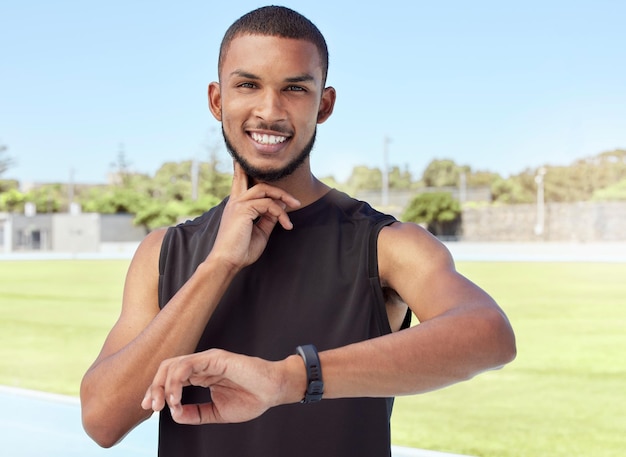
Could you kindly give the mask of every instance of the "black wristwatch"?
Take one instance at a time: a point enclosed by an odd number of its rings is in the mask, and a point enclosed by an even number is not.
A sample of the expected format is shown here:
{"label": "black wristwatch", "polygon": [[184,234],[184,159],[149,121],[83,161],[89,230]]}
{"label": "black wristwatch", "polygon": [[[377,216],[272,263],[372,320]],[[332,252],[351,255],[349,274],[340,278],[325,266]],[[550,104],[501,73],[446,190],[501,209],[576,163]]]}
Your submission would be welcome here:
{"label": "black wristwatch", "polygon": [[319,401],[322,399],[324,387],[321,366],[317,350],[315,346],[311,344],[308,345],[298,346],[296,350],[297,354],[301,356],[305,364],[307,376],[307,387],[304,397],[301,402],[305,404],[314,403]]}

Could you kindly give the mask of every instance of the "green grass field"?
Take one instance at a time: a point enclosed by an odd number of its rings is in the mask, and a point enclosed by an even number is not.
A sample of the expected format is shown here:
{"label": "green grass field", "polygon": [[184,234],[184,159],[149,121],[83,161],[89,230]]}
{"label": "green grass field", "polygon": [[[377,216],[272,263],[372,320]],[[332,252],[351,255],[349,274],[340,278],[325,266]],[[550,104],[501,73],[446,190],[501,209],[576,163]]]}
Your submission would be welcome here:
{"label": "green grass field", "polygon": [[[423,395],[397,399],[392,425],[394,444],[479,456],[505,457],[510,456],[623,456],[626,450],[626,264],[510,263],[462,262],[457,267],[495,297],[510,317],[518,338],[518,358],[502,370],[483,374],[470,381]],[[127,261],[3,261],[0,265],[0,384],[72,395],[77,395],[81,376],[96,356],[108,330],[117,318]]]}

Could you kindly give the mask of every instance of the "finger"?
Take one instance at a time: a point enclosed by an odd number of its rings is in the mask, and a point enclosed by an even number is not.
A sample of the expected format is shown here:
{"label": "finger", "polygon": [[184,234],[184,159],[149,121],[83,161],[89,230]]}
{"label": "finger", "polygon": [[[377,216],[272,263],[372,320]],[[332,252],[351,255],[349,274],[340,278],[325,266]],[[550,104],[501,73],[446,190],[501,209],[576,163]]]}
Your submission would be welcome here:
{"label": "finger", "polygon": [[180,424],[193,425],[207,424],[224,423],[226,422],[219,414],[217,409],[213,403],[205,403],[203,404],[189,404],[183,405],[175,411],[172,411],[172,417],[174,421]]}
{"label": "finger", "polygon": [[182,392],[184,387],[192,385],[208,387],[214,378],[214,365],[210,362],[217,352],[214,349],[179,357],[172,362],[168,367],[167,377],[164,381],[164,392],[165,398],[170,408],[178,408],[182,406]]}
{"label": "finger", "polygon": [[152,400],[150,390],[150,388],[148,388],[144,397],[142,400],[141,405],[142,409],[146,410],[150,410],[153,409],[152,406]]}
{"label": "finger", "polygon": [[167,360],[162,362],[157,371],[150,386],[149,386],[140,406],[146,410],[152,409],[154,411],[160,411],[165,406],[164,391],[164,385],[168,369],[171,362]]}
{"label": "finger", "polygon": [[180,424],[188,424],[193,425],[198,424],[202,424],[202,416],[200,412],[200,405],[194,404],[187,404],[185,405],[181,405],[177,408],[170,408],[172,419],[176,422]]}
{"label": "finger", "polygon": [[278,217],[278,221],[285,230],[289,230],[293,229],[293,224],[286,211],[282,211],[279,215]]}
{"label": "finger", "polygon": [[287,192],[280,188],[263,183],[256,185],[248,190],[247,198],[254,199],[270,198],[274,200],[281,201],[288,207],[292,209],[295,209],[301,206],[301,202]]}
{"label": "finger", "polygon": [[193,362],[190,357],[184,357],[179,359],[169,367],[168,373],[164,385],[164,396],[170,408],[173,411],[181,408],[182,394],[183,387],[190,384],[189,379],[193,372]]}
{"label": "finger", "polygon": [[267,205],[263,211],[257,208],[260,218],[256,224],[257,227],[269,235],[278,221],[285,230],[292,230],[293,225],[286,210],[286,205],[283,201],[266,200]]}

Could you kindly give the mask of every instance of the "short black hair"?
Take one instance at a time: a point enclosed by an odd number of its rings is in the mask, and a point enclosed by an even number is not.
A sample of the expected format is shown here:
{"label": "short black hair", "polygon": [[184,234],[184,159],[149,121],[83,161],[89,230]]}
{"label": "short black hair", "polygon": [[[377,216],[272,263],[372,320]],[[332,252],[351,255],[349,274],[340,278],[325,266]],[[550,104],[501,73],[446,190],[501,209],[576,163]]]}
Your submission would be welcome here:
{"label": "short black hair", "polygon": [[320,55],[324,86],[328,70],[328,49],[325,39],[317,27],[308,19],[294,10],[281,6],[265,6],[252,11],[246,14],[233,23],[226,32],[221,43],[218,64],[218,75],[221,70],[227,50],[234,38],[244,34],[270,36],[276,36],[285,38],[300,39],[308,41],[315,45]]}

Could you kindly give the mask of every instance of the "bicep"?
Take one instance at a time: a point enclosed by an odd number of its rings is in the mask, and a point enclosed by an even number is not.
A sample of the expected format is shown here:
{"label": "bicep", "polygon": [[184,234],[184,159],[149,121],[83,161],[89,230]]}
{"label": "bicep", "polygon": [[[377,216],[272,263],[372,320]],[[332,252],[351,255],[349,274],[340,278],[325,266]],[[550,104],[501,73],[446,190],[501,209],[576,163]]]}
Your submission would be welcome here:
{"label": "bicep", "polygon": [[395,290],[421,322],[455,309],[477,306],[496,306],[491,297],[465,277],[457,272],[452,258],[446,247],[428,232],[415,224],[398,223],[382,229],[378,241],[380,277],[383,284]]}
{"label": "bicep", "polygon": [[141,243],[130,264],[125,280],[121,311],[119,317],[106,338],[102,349],[95,363],[121,350],[141,333],[149,324],[159,312],[158,299],[158,287],[159,275],[158,266],[161,244],[166,230],[159,230],[150,233]]}

